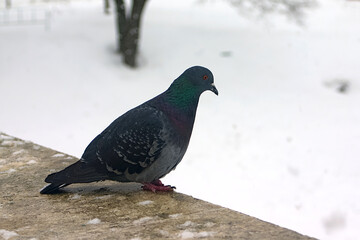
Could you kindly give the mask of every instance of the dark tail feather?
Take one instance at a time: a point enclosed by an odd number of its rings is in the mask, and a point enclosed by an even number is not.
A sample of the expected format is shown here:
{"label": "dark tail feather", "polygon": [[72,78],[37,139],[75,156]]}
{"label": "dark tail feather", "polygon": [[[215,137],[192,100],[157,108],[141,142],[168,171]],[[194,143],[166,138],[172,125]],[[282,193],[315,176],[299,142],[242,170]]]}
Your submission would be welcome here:
{"label": "dark tail feather", "polygon": [[77,161],[77,162],[65,168],[64,170],[48,175],[44,182],[52,183],[48,185],[39,192],[42,194],[49,194],[57,192],[60,188],[64,187],[73,183],[86,183],[105,180],[108,179],[107,175],[100,173],[96,171],[97,167],[93,165],[81,161]]}
{"label": "dark tail feather", "polygon": [[60,188],[64,187],[70,184],[53,183],[52,183],[46,186],[42,189],[41,189],[40,193],[43,194],[51,194],[59,192]]}

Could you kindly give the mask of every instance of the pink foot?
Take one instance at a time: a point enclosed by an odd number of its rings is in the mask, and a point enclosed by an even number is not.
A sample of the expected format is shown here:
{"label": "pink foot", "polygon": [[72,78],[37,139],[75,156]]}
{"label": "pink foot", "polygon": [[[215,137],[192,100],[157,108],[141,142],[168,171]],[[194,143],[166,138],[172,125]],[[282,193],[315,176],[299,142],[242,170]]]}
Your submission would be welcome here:
{"label": "pink foot", "polygon": [[144,185],[142,186],[143,190],[146,190],[151,191],[155,193],[156,192],[165,192],[174,191],[172,190],[176,188],[175,187],[168,185],[165,186],[160,180],[154,180],[153,182],[149,183],[143,183]]}

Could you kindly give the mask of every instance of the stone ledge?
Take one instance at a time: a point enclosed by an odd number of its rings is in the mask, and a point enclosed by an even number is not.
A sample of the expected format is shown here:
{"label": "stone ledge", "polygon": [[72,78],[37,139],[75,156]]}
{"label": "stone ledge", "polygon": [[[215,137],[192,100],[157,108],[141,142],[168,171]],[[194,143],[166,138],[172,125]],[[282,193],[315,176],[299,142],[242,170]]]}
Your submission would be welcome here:
{"label": "stone ledge", "polygon": [[61,169],[77,160],[76,158],[14,137],[9,136],[0,132],[0,237],[7,239],[109,239],[192,239],[196,238],[209,239],[314,239],[290,230],[260,220],[177,192],[155,194],[151,192],[141,191],[140,185],[133,183],[125,184],[108,181],[91,184],[75,184],[66,188],[66,192],[54,195],[39,195],[39,190],[45,185],[44,180],[49,173]]}

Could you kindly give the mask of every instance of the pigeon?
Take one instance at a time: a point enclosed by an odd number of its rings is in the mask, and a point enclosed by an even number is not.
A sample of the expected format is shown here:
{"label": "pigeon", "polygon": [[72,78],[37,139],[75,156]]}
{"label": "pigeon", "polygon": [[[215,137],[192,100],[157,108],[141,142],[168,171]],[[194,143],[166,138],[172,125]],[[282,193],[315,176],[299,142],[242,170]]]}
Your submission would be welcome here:
{"label": "pigeon", "polygon": [[214,78],[212,73],[209,69],[199,66],[195,66],[187,69],[175,80],[166,91],[127,112],[116,119],[87,146],[80,160],[60,171],[47,176],[45,182],[50,183],[41,190],[40,194],[50,194],[59,192],[60,188],[76,183],[87,183],[108,180],[123,182],[134,182],[141,183],[143,189],[155,192],[163,192],[172,191],[175,187],[163,184],[160,179],[174,169],[182,159],[187,149],[191,136],[200,95],[205,91],[209,90],[218,95],[218,91],[214,84]]}

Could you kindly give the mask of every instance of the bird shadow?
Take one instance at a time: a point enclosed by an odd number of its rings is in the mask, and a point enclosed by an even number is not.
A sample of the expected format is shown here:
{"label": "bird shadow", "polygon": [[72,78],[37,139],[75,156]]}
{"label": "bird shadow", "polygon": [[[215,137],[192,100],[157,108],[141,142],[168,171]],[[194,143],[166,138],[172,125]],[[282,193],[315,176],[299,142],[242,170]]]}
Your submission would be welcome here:
{"label": "bird shadow", "polygon": [[101,183],[81,184],[73,184],[71,185],[58,190],[58,191],[52,193],[51,195],[67,194],[77,194],[75,193],[82,194],[100,194],[98,193],[105,194],[114,193],[125,194],[137,192],[142,191],[142,187],[141,189],[142,184],[136,183],[123,183],[103,182],[99,182]]}

